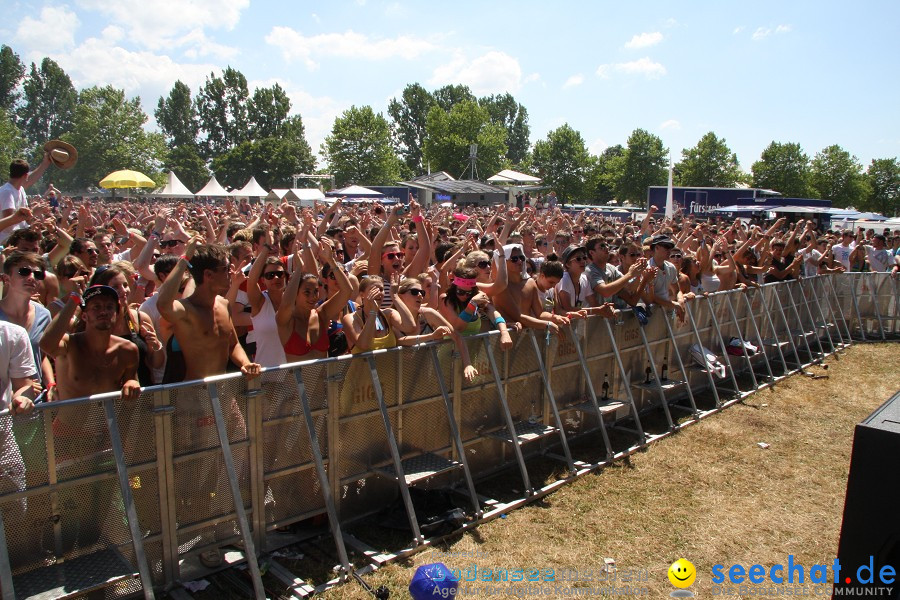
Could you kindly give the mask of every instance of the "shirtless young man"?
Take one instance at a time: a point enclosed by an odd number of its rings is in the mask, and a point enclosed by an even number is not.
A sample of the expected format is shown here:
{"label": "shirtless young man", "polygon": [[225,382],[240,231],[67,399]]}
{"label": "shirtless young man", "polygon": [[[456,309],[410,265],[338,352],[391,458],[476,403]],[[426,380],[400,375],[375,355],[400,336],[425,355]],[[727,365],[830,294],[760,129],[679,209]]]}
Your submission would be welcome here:
{"label": "shirtless young man", "polygon": [[[41,351],[55,359],[59,400],[63,400],[114,391],[121,388],[122,399],[128,401],[136,399],[141,392],[136,373],[139,359],[138,348],[134,343],[112,334],[119,312],[119,293],[110,286],[99,285],[89,287],[82,297],[75,292],[70,293],[65,305],[49,325],[40,342]],[[61,407],[54,421],[54,431],[64,434],[70,432],[81,433],[85,422],[85,405]],[[67,330],[77,308],[83,304],[81,319],[85,326],[84,332],[69,334]]]}
{"label": "shirtless young man", "polygon": [[556,335],[559,331],[559,326],[569,324],[569,318],[549,313],[543,310],[535,281],[530,278],[526,280],[522,276],[525,258],[522,248],[519,244],[511,244],[503,247],[503,251],[506,255],[507,271],[507,286],[500,292],[491,296],[492,301],[500,312],[512,322],[516,322],[525,327],[542,330],[549,330]]}
{"label": "shirtless young man", "polygon": [[[260,365],[251,362],[238,342],[227,301],[223,297],[230,285],[230,268],[227,251],[224,246],[202,244],[202,238],[195,237],[188,243],[185,252],[160,288],[157,305],[160,315],[173,326],[175,336],[184,355],[186,365],[185,380],[201,379],[208,376],[224,373],[229,359],[249,378],[256,377],[260,371]],[[195,292],[185,299],[176,300],[184,271],[188,267],[196,285]]]}
{"label": "shirtless young man", "polygon": [[[259,375],[261,366],[250,361],[237,338],[228,302],[224,297],[230,286],[231,277],[228,251],[220,244],[204,244],[199,236],[188,241],[185,252],[160,288],[157,305],[160,315],[172,325],[175,339],[183,354],[185,366],[184,380],[193,380],[224,373],[229,359],[250,379]],[[203,400],[205,391],[190,387],[177,390],[175,400],[174,451],[180,454],[220,445],[214,419],[210,413],[209,403]],[[218,457],[208,469],[196,460],[188,463],[176,473],[176,485],[189,491],[180,500],[199,515],[209,515],[213,510],[211,498],[227,493],[228,480],[223,476]],[[245,422],[236,397],[221,399],[224,406],[229,440],[246,438]],[[200,552],[200,561],[210,569],[222,564],[222,555],[217,547]],[[176,300],[186,267],[190,271],[196,286],[194,292],[186,298]],[[230,523],[221,523],[216,529],[216,540],[232,537],[236,533]],[[236,454],[235,468],[240,478],[247,467],[243,453]]]}

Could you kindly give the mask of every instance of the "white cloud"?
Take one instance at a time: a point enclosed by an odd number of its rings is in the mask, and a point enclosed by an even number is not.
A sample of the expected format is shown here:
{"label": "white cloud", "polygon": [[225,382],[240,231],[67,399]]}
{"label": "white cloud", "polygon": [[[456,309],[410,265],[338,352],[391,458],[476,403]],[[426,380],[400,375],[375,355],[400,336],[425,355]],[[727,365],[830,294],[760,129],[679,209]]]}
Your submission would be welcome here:
{"label": "white cloud", "polygon": [[739,34],[744,31],[745,27],[743,26],[739,26],[735,28],[734,29],[732,33],[735,35]]}
{"label": "white cloud", "polygon": [[761,41],[767,38],[771,35],[776,35],[789,33],[793,28],[789,25],[785,25],[781,24],[774,28],[764,27],[758,27],[751,36],[754,41]]}
{"label": "white cloud", "polygon": [[674,18],[670,18],[666,20],[665,25],[666,28],[672,28],[677,26],[678,25],[678,21]]}
{"label": "white cloud", "polygon": [[536,82],[540,81],[541,77],[539,73],[535,72],[526,76],[523,80],[523,84],[527,84],[532,82]]}
{"label": "white cloud", "polygon": [[56,7],[46,6],[41,10],[38,18],[23,16],[15,33],[15,39],[26,48],[32,50],[39,50],[43,57],[50,53],[66,51],[75,45],[74,34],[80,23],[76,14],[64,6]]}
{"label": "white cloud", "polygon": [[659,129],[662,130],[669,130],[667,129],[676,130],[680,130],[681,126],[680,122],[674,119],[669,119],[660,124]]}
{"label": "white cloud", "polygon": [[159,55],[146,51],[133,52],[117,46],[108,39],[90,38],[82,44],[68,52],[52,56],[70,76],[76,88],[110,85],[124,89],[128,96],[141,95],[145,109],[151,114],[157,98],[168,93],[175,81],[179,79],[195,90],[205,81],[206,75],[220,68],[213,64],[179,64],[168,56]]}
{"label": "white cloud", "polygon": [[652,46],[657,44],[663,40],[663,35],[659,32],[647,32],[634,35],[630,41],[625,44],[625,48],[630,49],[638,49]]}
{"label": "white cloud", "polygon": [[[196,30],[213,29],[231,30],[240,22],[241,12],[249,6],[249,0],[218,0],[214,2],[204,2],[177,0],[157,0],[150,2],[143,0],[75,0],[80,7],[101,13],[111,22],[116,23],[125,29],[131,42],[152,50],[169,49],[182,45],[175,39]],[[198,54],[203,55],[201,49],[197,49]],[[188,41],[195,39],[188,36]]]}
{"label": "white cloud", "polygon": [[316,24],[321,24],[321,19],[316,13],[312,13],[311,16],[311,17]]}
{"label": "white cloud", "polygon": [[581,73],[570,76],[563,85],[563,89],[579,86],[583,83],[585,79]]}
{"label": "white cloud", "polygon": [[588,149],[590,153],[594,155],[598,155],[602,153],[609,145],[605,140],[601,138],[597,138],[589,145]]}
{"label": "white cloud", "polygon": [[343,33],[332,33],[307,36],[289,27],[275,26],[265,38],[266,43],[279,48],[285,61],[290,62],[301,60],[310,69],[318,68],[317,57],[332,56],[347,58],[373,60],[382,60],[393,58],[414,59],[437,48],[432,44],[411,36],[400,36],[396,38],[376,39],[349,30]]}
{"label": "white cloud", "polygon": [[667,72],[666,68],[661,64],[653,61],[648,57],[644,57],[637,60],[622,63],[610,64],[604,64],[599,66],[596,73],[600,78],[608,79],[613,72],[634,76],[643,76],[649,79],[656,79],[664,76]]}
{"label": "white cloud", "polygon": [[436,86],[440,86],[448,84],[464,84],[470,87],[473,93],[477,96],[496,93],[515,92],[520,89],[523,83],[522,71],[517,59],[503,52],[497,51],[491,51],[470,61],[461,52],[457,52],[453,59],[448,63],[440,66],[435,69],[429,83]]}
{"label": "white cloud", "polygon": [[398,2],[394,2],[385,6],[384,12],[385,16],[393,18],[402,17],[407,15],[407,12],[404,6],[403,6]]}

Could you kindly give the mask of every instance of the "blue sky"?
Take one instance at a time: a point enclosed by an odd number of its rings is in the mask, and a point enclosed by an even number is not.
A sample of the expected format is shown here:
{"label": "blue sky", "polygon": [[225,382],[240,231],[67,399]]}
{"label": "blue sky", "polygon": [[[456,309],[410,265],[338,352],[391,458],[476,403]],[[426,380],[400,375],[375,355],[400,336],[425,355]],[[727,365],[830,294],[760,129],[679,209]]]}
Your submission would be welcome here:
{"label": "blue sky", "polygon": [[338,115],[352,105],[369,105],[382,113],[408,83],[418,82],[431,90],[448,83],[467,83],[477,95],[510,92],[528,108],[533,142],[565,122],[581,132],[593,153],[621,142],[638,126],[659,135],[676,158],[709,130],[726,139],[746,171],[771,141],[799,142],[810,157],[829,144],[841,144],[866,166],[872,158],[900,156],[900,80],[898,76],[900,3],[895,0],[856,3],[763,1],[749,2],[423,2],[368,0],[323,3],[264,0],[116,0],[70,0],[45,4],[3,0],[18,21],[0,23],[0,37],[28,62],[51,56],[68,72],[77,87],[112,84],[140,97],[150,117],[158,99],[180,78],[196,92],[209,73],[231,65],[244,73],[252,87],[280,82],[303,118],[311,145],[316,151]]}

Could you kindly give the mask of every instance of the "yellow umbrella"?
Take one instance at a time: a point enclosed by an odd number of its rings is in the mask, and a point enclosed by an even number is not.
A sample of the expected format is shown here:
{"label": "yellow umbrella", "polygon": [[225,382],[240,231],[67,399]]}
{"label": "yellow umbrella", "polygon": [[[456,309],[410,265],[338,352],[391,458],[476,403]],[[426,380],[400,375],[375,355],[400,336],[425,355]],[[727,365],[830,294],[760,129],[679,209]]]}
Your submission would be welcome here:
{"label": "yellow umbrella", "polygon": [[151,187],[156,187],[156,183],[147,176],[137,171],[125,169],[113,172],[100,181],[99,185],[105,189],[122,188]]}

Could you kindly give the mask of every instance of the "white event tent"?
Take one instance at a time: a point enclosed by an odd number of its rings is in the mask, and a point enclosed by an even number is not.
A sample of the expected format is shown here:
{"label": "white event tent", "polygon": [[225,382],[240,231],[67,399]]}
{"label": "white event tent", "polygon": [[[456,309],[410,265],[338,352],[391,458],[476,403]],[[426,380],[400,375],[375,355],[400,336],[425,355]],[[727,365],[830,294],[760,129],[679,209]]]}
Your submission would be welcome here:
{"label": "white event tent", "polygon": [[231,197],[244,198],[264,198],[270,193],[261,187],[254,177],[251,178],[244,187],[239,190],[235,190],[231,192]]}
{"label": "white event tent", "polygon": [[329,191],[326,195],[330,197],[367,198],[379,198],[385,196],[380,192],[357,185],[352,185],[341,189]]}
{"label": "white event tent", "polygon": [[201,197],[229,197],[230,195],[228,191],[220,185],[215,176],[213,176],[203,188],[196,193],[196,196]]}
{"label": "white event tent", "polygon": [[152,196],[175,198],[193,198],[194,194],[179,180],[173,171],[169,171],[167,184],[162,188],[154,192]]}

